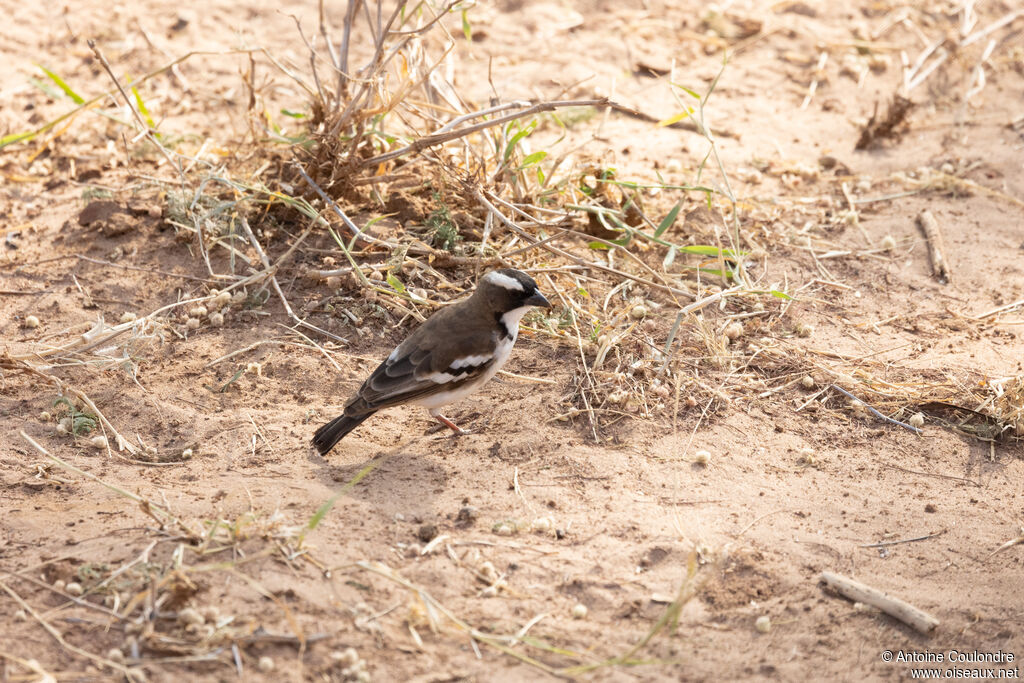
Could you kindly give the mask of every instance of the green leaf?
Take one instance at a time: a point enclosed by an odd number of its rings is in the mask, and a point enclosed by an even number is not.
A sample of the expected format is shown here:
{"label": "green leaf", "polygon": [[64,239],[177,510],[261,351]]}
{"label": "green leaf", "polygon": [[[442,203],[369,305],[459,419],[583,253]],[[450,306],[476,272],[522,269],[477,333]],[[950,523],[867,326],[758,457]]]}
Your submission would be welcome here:
{"label": "green leaf", "polygon": [[404,284],[395,277],[392,273],[388,273],[386,280],[389,285],[396,291],[401,294],[404,294],[406,291]]}
{"label": "green leaf", "polygon": [[61,90],[77,104],[81,105],[85,103],[85,100],[74,91],[71,88],[64,80],[55,73],[41,65],[37,65]]}
{"label": "green leaf", "polygon": [[515,148],[521,140],[531,134],[536,127],[538,122],[537,119],[534,119],[513,136],[506,145],[503,156],[503,160],[507,162],[513,153]]}
{"label": "green leaf", "polygon": [[793,297],[781,291],[772,289],[774,290],[770,290],[770,294],[775,297],[786,300],[793,300]]}
{"label": "green leaf", "polygon": [[464,10],[461,12],[462,26],[462,30],[465,37],[467,41],[472,41],[472,35],[471,26],[468,17],[468,10]]}
{"label": "green leaf", "polygon": [[588,243],[588,247],[592,249],[599,250],[608,250],[612,247],[602,242],[593,241]]}
{"label": "green leaf", "polygon": [[280,111],[280,113],[286,116],[297,119],[303,119],[307,117],[306,113],[298,112],[294,112],[290,110],[282,108]]}
{"label": "green leaf", "polygon": [[662,220],[655,231],[654,236],[660,238],[663,233],[673,225],[682,207],[682,201],[680,199],[670,211]]}
{"label": "green leaf", "polygon": [[522,169],[538,163],[547,157],[548,153],[549,152],[541,150],[530,154],[524,158],[520,167]]}

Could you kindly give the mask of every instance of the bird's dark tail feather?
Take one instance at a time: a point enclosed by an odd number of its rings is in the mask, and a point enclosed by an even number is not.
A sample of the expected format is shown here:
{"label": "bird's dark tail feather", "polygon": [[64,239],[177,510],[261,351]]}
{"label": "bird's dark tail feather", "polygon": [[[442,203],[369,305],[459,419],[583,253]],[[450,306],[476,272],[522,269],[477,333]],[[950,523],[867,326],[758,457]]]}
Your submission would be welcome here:
{"label": "bird's dark tail feather", "polygon": [[318,429],[313,436],[312,442],[321,456],[325,455],[345,436],[374,413],[370,413],[354,416],[343,414],[335,418]]}

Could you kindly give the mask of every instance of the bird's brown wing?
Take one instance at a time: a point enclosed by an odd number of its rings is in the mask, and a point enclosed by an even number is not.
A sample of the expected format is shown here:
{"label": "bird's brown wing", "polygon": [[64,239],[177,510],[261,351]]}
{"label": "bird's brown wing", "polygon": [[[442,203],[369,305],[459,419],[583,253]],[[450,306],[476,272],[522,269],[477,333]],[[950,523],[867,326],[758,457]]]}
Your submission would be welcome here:
{"label": "bird's brown wing", "polygon": [[485,319],[475,324],[464,319],[455,306],[438,312],[393,351],[386,361],[380,364],[346,406],[345,414],[353,416],[371,412],[443,392],[454,391],[480,378],[494,363],[494,350],[498,333],[496,325]]}

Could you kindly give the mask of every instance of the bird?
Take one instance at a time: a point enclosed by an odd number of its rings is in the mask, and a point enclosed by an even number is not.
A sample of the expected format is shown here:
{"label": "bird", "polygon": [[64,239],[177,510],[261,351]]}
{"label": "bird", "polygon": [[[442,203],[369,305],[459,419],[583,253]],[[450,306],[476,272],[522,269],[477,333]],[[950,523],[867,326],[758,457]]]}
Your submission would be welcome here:
{"label": "bird", "polygon": [[550,302],[539,290],[535,281],[523,271],[507,268],[491,271],[482,277],[472,295],[459,303],[445,307],[434,313],[391,352],[347,402],[343,413],[316,430],[311,443],[324,457],[340,440],[379,410],[403,404],[424,406],[432,417],[458,434],[466,433],[441,413],[443,407],[466,397],[478,390],[492,378],[508,359],[517,338],[519,323],[524,314],[533,307],[551,308]]}

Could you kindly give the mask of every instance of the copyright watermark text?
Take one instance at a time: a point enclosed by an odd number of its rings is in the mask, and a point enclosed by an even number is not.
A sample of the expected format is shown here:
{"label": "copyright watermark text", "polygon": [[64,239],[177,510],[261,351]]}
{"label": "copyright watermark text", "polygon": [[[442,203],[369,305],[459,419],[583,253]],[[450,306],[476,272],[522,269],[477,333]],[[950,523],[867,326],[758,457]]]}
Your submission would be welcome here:
{"label": "copyright watermark text", "polygon": [[986,651],[950,649],[943,650],[884,650],[880,656],[881,660],[887,663],[912,665],[909,671],[910,679],[1020,679],[1020,667],[1017,663],[1018,659],[1014,653],[1001,650]]}

